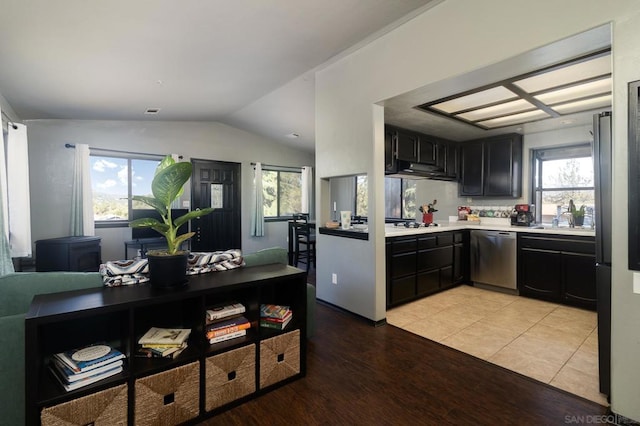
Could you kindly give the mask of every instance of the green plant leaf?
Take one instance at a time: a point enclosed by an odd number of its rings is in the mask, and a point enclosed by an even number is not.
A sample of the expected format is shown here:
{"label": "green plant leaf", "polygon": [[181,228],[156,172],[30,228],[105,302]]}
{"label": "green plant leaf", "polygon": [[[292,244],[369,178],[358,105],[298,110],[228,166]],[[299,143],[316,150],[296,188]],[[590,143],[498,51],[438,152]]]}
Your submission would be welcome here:
{"label": "green plant leaf", "polygon": [[134,228],[148,228],[159,225],[163,224],[156,219],[152,218],[140,218],[129,222],[129,227]]}
{"label": "green plant leaf", "polygon": [[215,209],[211,208],[206,208],[199,210],[191,211],[184,215],[179,217],[174,220],[174,226],[178,228],[182,225],[188,221],[205,215],[210,213]]}
{"label": "green plant leaf", "polygon": [[166,216],[168,212],[164,204],[163,204],[158,200],[152,197],[142,196],[131,196],[132,200],[142,202],[157,210],[162,216]]}
{"label": "green plant leaf", "polygon": [[182,243],[195,235],[195,232],[189,232],[176,237],[175,242],[175,247],[178,248]]}
{"label": "green plant leaf", "polygon": [[172,164],[163,169],[159,170],[154,177],[152,184],[152,191],[155,198],[162,204],[168,207],[179,195],[183,189],[183,186],[191,176],[192,167],[190,163],[184,162]]}
{"label": "green plant leaf", "polygon": [[153,218],[140,218],[130,222],[129,226],[133,228],[151,228],[158,232],[162,235],[168,238],[168,232],[171,228],[167,225]]}
{"label": "green plant leaf", "polygon": [[173,164],[175,164],[175,161],[171,155],[166,155],[161,161],[156,168],[154,174],[157,175],[159,171],[160,171]]}

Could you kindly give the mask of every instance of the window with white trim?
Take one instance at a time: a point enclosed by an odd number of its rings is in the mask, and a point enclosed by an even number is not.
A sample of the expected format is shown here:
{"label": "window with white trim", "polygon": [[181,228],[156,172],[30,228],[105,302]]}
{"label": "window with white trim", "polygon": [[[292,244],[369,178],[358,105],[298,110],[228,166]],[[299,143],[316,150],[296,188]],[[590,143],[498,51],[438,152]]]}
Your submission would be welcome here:
{"label": "window with white trim", "polygon": [[132,209],[150,207],[138,202],[130,202],[130,196],[136,195],[152,196],[151,185],[159,159],[147,157],[100,155],[91,153],[90,160],[94,218],[96,225],[116,225],[126,226],[130,217]]}
{"label": "window with white trim", "polygon": [[560,225],[568,225],[568,215],[569,201],[572,200],[578,209],[584,205],[586,213],[583,226],[590,226],[594,219],[593,215],[595,203],[594,168],[591,144],[583,144],[564,147],[537,149],[532,149],[532,190],[533,198],[532,202],[536,207],[536,221],[540,223],[551,223],[554,219],[558,219]]}
{"label": "window with white trim", "polygon": [[262,172],[263,193],[264,201],[264,215],[265,219],[275,220],[282,219],[290,219],[294,213],[300,213],[302,209],[302,174],[300,168],[293,168],[269,166],[262,165]]}

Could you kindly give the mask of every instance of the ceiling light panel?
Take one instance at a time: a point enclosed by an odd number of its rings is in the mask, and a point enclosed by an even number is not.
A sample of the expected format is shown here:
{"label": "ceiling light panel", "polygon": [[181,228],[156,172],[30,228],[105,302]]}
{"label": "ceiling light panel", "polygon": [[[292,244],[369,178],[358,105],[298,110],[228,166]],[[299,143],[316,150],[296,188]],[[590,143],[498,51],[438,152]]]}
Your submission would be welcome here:
{"label": "ceiling light panel", "polygon": [[535,109],[535,106],[526,100],[521,99],[514,101],[508,102],[488,107],[470,111],[457,115],[456,116],[469,121],[475,121],[484,120],[495,117],[522,112],[533,109]]}
{"label": "ceiling light panel", "polygon": [[594,78],[600,76],[611,74],[611,60],[610,55],[606,55],[594,59],[581,62],[551,71],[542,73],[513,83],[527,92],[536,92],[568,84],[574,82]]}
{"label": "ceiling light panel", "polygon": [[586,111],[591,109],[602,108],[607,107],[611,105],[611,94],[603,96],[574,102],[572,102],[553,106],[552,108],[556,111],[561,114],[568,114],[577,112]]}
{"label": "ceiling light panel", "polygon": [[551,116],[545,112],[541,110],[532,111],[506,116],[497,118],[479,122],[476,124],[489,128],[494,128],[529,122],[546,118]]}
{"label": "ceiling light panel", "polygon": [[515,94],[504,87],[500,86],[449,100],[444,102],[432,105],[429,107],[450,114],[457,112],[482,106],[515,98]]}
{"label": "ceiling light panel", "polygon": [[535,96],[535,98],[547,104],[554,104],[599,95],[607,94],[611,92],[611,77],[566,88],[549,92]]}

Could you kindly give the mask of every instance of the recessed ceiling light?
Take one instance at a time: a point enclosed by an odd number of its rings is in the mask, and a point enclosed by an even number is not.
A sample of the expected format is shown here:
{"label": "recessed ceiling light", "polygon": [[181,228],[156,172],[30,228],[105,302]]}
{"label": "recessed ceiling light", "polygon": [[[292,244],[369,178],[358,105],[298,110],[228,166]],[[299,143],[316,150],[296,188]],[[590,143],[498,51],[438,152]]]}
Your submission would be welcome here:
{"label": "recessed ceiling light", "polygon": [[568,125],[574,123],[575,120],[571,119],[564,119],[566,120],[562,120],[561,123],[563,125]]}
{"label": "recessed ceiling light", "polygon": [[291,133],[286,135],[285,136],[289,138],[294,138],[294,139],[299,137],[300,136],[299,134],[294,132],[295,133]]}
{"label": "recessed ceiling light", "polygon": [[144,114],[149,115],[155,115],[159,113],[160,109],[161,108],[147,108],[144,113]]}

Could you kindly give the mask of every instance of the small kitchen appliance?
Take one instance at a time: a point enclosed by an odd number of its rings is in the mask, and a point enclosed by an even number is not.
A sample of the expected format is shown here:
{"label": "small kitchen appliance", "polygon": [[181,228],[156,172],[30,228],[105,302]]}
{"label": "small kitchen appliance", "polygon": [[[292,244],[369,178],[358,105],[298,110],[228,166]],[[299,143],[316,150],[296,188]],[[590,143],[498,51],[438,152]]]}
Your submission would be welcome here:
{"label": "small kitchen appliance", "polygon": [[516,204],[511,214],[511,225],[520,226],[530,226],[535,223],[535,206],[531,204]]}

